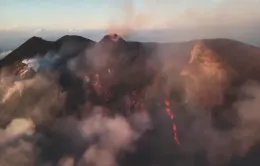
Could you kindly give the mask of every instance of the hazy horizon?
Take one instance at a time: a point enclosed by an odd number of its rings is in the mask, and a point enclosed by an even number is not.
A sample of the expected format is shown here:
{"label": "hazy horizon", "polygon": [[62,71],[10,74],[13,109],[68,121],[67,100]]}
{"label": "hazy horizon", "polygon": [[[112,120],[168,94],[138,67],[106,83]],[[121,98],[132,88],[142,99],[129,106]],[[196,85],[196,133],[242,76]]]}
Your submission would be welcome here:
{"label": "hazy horizon", "polygon": [[241,41],[253,45],[260,46],[260,35],[258,32],[260,28],[260,0],[199,0],[195,1],[187,0],[163,0],[159,1],[155,0],[91,0],[80,0],[76,1],[68,0],[55,0],[51,1],[29,0],[22,1],[18,0],[1,0],[0,5],[0,51],[7,51],[16,48],[29,38],[33,36],[41,37],[47,40],[55,40],[65,35],[79,35],[96,41],[109,32],[114,32],[124,36],[128,40],[159,42],[177,42],[208,38],[227,38]]}

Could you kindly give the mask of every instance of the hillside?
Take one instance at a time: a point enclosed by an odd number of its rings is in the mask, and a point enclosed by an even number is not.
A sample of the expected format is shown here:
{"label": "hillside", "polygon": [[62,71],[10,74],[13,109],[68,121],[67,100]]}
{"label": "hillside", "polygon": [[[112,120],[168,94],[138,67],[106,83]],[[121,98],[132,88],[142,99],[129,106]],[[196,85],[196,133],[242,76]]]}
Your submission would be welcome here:
{"label": "hillside", "polygon": [[[79,125],[86,121],[99,111],[101,118],[105,117],[104,124],[110,120],[114,121],[118,116],[125,118],[127,123],[141,137],[133,142],[137,145],[136,151],[123,157],[119,155],[122,165],[147,165],[158,164],[163,166],[173,165],[180,160],[183,162],[195,157],[194,165],[209,165],[208,160],[218,163],[226,156],[231,157],[248,153],[252,145],[255,145],[258,138],[253,137],[251,141],[247,141],[245,129],[251,132],[250,125],[255,129],[259,126],[255,121],[249,123],[245,116],[240,115],[243,110],[233,107],[245,99],[242,93],[246,84],[250,80],[260,81],[260,49],[240,42],[227,39],[204,39],[196,41],[177,43],[152,43],[130,42],[115,34],[109,34],[97,42],[78,36],[65,36],[55,41],[46,41],[37,37],[31,38],[0,61],[1,73],[1,81],[0,126],[5,128],[12,119],[19,118],[30,118],[36,126],[36,132],[40,133],[49,141],[51,145],[39,144],[40,148],[44,149],[43,154],[49,157],[45,160],[56,161],[68,154],[76,155],[75,160],[81,158],[88,143],[80,137],[76,143],[68,141],[75,135],[64,129],[63,124],[70,126],[73,130],[77,131]],[[100,146],[107,137],[95,133],[91,138],[91,144]],[[147,113],[152,121],[152,128],[148,127],[141,117],[140,113]],[[34,72],[29,64],[24,64],[28,59],[38,63],[39,69]],[[30,71],[30,76],[26,78],[14,79],[13,75],[21,76],[22,71]],[[54,156],[48,156],[50,152],[56,153]],[[117,145],[113,138],[111,145]],[[76,121],[65,120],[73,117]],[[125,135],[116,133],[117,137]],[[84,143],[83,148],[79,142]],[[201,164],[204,160],[207,164]],[[122,126],[117,124],[113,127]],[[58,125],[57,129],[52,127]],[[91,129],[92,125],[87,124]],[[244,109],[250,111],[254,109]],[[121,131],[117,127],[116,131]],[[63,148],[68,144],[68,148]],[[92,123],[96,123],[95,119]]]}
{"label": "hillside", "polygon": [[[220,93],[218,104],[223,104],[224,100],[222,95],[227,92],[229,88],[240,86],[246,82],[252,80],[256,81],[260,81],[259,68],[260,70],[260,49],[243,43],[226,39],[214,39],[212,40],[202,40],[195,43],[191,52],[190,58],[186,66],[183,70],[181,74],[184,76],[190,76],[190,78],[196,82],[195,85],[191,83],[194,88],[189,87],[190,91],[194,91],[195,86],[197,83],[197,88],[202,88],[196,94],[192,94],[198,99],[198,93],[206,90],[206,86],[209,86],[208,90],[212,90],[219,89]],[[205,100],[201,102],[205,104]],[[214,92],[210,93],[207,91],[207,93],[211,94]],[[205,98],[208,98],[206,94]]]}
{"label": "hillside", "polygon": [[[119,89],[130,89],[138,87],[142,88],[142,84],[146,86],[152,83],[157,76],[161,75],[168,79],[167,84],[164,88],[164,91],[171,91],[174,89],[185,89],[182,93],[186,94],[186,102],[190,100],[195,103],[199,101],[204,105],[211,108],[224,103],[226,94],[233,89],[238,87],[249,80],[253,80],[260,81],[259,71],[260,67],[259,54],[260,56],[260,48],[248,45],[240,42],[227,39],[208,39],[197,41],[178,43],[150,43],[128,42],[115,34],[105,36],[98,42],[93,41],[79,36],[65,36],[53,42],[47,41],[40,38],[34,37],[30,39],[0,61],[0,66],[9,66],[20,61],[37,57],[41,57],[43,59],[49,55],[56,57],[47,63],[52,63],[52,66],[62,72],[66,72],[72,70],[73,72],[77,71],[77,76],[82,77],[86,71],[93,74],[98,72],[101,77],[101,81],[106,83],[103,87],[103,93],[112,87],[112,92],[118,93]],[[115,72],[112,78],[106,77],[107,70]],[[210,98],[211,94],[214,101],[206,101],[206,98]],[[128,86],[131,81],[134,86],[132,87]],[[69,66],[72,62],[78,65]],[[179,75],[188,76],[183,79]],[[218,92],[214,91],[218,88]]]}
{"label": "hillside", "polygon": [[[16,62],[19,61],[21,62],[22,60],[32,58],[39,56],[40,57],[45,55],[49,52],[55,52],[61,54],[62,57],[64,53],[69,54],[75,54],[83,50],[77,50],[83,47],[85,47],[94,41],[78,36],[65,36],[55,41],[47,41],[41,38],[37,37],[33,37],[29,39],[24,43],[16,49],[14,50],[10,53],[4,58],[0,61],[0,67],[5,66],[11,65]],[[65,50],[68,49],[69,46],[70,50]],[[72,53],[68,52],[72,50]]]}

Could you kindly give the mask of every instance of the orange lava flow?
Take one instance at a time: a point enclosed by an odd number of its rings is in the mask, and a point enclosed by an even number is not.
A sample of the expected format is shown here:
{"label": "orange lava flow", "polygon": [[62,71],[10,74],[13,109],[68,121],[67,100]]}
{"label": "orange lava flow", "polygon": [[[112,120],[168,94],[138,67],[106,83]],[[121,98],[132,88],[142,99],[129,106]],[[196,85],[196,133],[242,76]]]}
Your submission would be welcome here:
{"label": "orange lava flow", "polygon": [[[164,102],[164,103],[166,107],[166,111],[171,120],[174,120],[174,114],[173,114],[171,109],[170,108],[171,105],[170,100],[166,99]],[[180,145],[179,140],[177,136],[177,131],[176,133],[177,129],[176,125],[173,121],[172,128],[172,129],[174,133],[173,137],[174,137],[175,142],[179,145],[179,143]]]}

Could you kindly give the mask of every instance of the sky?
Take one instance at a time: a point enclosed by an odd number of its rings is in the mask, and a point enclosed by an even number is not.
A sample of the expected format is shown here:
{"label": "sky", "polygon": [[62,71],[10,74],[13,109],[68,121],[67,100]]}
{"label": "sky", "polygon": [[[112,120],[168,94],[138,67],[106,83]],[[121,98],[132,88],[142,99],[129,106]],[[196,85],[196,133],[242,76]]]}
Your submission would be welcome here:
{"label": "sky", "polygon": [[41,0],[1,0],[0,3],[1,3],[0,8],[1,14],[0,18],[1,22],[1,27],[6,29],[18,27],[29,28],[40,28],[61,29],[68,28],[66,29],[75,28],[94,28],[103,27],[109,21],[110,17],[117,17],[115,10],[117,5],[115,1],[93,0]]}
{"label": "sky", "polygon": [[78,0],[9,0],[0,0],[0,25],[1,29],[24,28],[37,28],[60,29],[74,29],[78,28],[82,29],[103,29],[108,27],[113,22],[118,21],[116,22],[124,21],[128,9],[126,8],[134,8],[135,12],[141,13],[145,13],[149,16],[154,15],[154,11],[150,10],[155,6],[159,6],[160,13],[163,12],[164,17],[172,17],[167,14],[174,14],[174,10],[183,10],[187,8],[205,7],[215,5],[219,0],[200,0],[195,3],[193,1],[195,0],[187,1],[175,1],[165,0],[161,1],[149,0]]}
{"label": "sky", "polygon": [[[106,32],[116,32],[124,34],[134,34],[131,32],[143,32],[146,30],[156,30],[161,29],[166,30],[174,36],[174,40],[189,40],[197,38],[202,38],[225,37],[248,41],[252,43],[258,43],[257,38],[260,40],[260,35],[257,34],[260,27],[260,0],[0,0],[0,37],[0,50],[1,48],[1,39],[14,37],[26,38],[31,35],[46,36],[51,36],[55,33],[56,36],[68,33],[82,34],[88,31],[95,31],[102,30]],[[172,36],[168,34],[162,34],[163,38]],[[140,33],[136,36],[146,36]]]}
{"label": "sky", "polygon": [[[182,24],[187,24],[190,20],[199,19],[202,21],[207,22],[206,17],[211,17],[207,19],[226,19],[230,20],[235,15],[244,17],[256,11],[259,15],[258,7],[260,7],[259,0],[0,0],[0,25],[1,29],[28,28],[62,29],[103,29],[108,28],[111,24],[129,21],[130,17],[135,20],[135,25],[139,18],[145,19],[146,25],[141,28],[164,28],[174,23],[179,24],[174,26],[179,26]],[[221,12],[217,10],[226,10],[225,7],[229,10],[237,10],[233,12],[228,12],[228,18],[221,17]],[[238,18],[242,21],[245,18]]]}

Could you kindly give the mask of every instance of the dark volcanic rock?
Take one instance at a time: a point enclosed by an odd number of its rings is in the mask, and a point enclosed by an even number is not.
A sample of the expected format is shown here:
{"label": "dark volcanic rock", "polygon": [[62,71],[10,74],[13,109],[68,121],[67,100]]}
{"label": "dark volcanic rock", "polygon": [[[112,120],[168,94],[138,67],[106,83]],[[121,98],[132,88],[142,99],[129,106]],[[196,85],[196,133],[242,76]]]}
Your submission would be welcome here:
{"label": "dark volcanic rock", "polygon": [[37,37],[33,37],[28,40],[23,44],[13,51],[0,61],[0,67],[11,65],[16,62],[19,61],[21,62],[22,60],[37,57],[41,57],[46,55],[46,53],[50,52],[54,52],[58,53],[61,59],[60,61],[64,62],[72,56],[76,55],[82,51],[91,44],[95,43],[91,40],[78,36],[65,36],[55,41],[47,41],[41,38]]}
{"label": "dark volcanic rock", "polygon": [[53,42],[46,41],[41,38],[37,37],[32,37],[19,47],[13,51],[8,55],[0,61],[0,65],[1,67],[5,66],[10,65],[17,61],[21,61],[28,58],[32,58],[35,56],[37,56],[37,54],[42,55],[46,54],[49,50],[57,49],[57,48]]}
{"label": "dark volcanic rock", "polygon": [[[137,152],[121,158],[124,165],[150,165],[154,164],[163,165],[173,165],[179,162],[180,149],[172,139],[173,132],[171,128],[172,121],[163,111],[163,98],[175,92],[179,94],[173,95],[174,109],[179,110],[185,110],[186,105],[182,104],[182,94],[186,95],[186,104],[200,110],[206,109],[213,112],[207,116],[212,119],[213,126],[220,130],[230,131],[236,124],[236,115],[231,108],[234,102],[238,100],[237,95],[239,94],[241,85],[252,79],[260,82],[260,49],[235,41],[224,39],[216,39],[196,41],[184,43],[143,43],[126,41],[116,34],[105,35],[98,43],[79,36],[65,36],[53,42],[46,41],[40,38],[33,37],[0,61],[0,67],[7,68],[14,65],[14,69],[19,68],[21,60],[47,56],[46,53],[51,52],[57,55],[57,59],[50,71],[58,76],[58,80],[46,79],[55,82],[51,85],[45,84],[44,88],[33,84],[32,89],[26,93],[25,97],[13,96],[16,100],[8,105],[1,105],[1,109],[12,110],[6,114],[3,110],[0,118],[2,126],[15,117],[32,117],[38,127],[46,125],[46,131],[39,131],[52,143],[43,150],[53,152],[53,156],[47,156],[48,160],[58,161],[63,155],[61,151],[72,150],[66,153],[74,153],[81,156],[84,150],[79,143],[72,143],[68,145],[68,149],[60,139],[70,143],[70,130],[65,136],[57,131],[52,131],[52,125],[58,118],[70,115],[75,116],[79,119],[84,118],[82,114],[88,115],[92,106],[100,105],[110,111],[109,115],[120,114],[126,116],[144,109],[148,109],[153,121],[154,126],[153,130],[147,132],[141,140],[137,142]],[[192,122],[197,120],[191,115],[184,115],[190,112],[176,113],[177,128],[183,131],[179,131],[184,145],[186,139],[196,144],[195,140],[189,139],[185,132],[194,127]],[[195,158],[193,164],[195,165],[202,161],[206,160],[203,149],[198,156],[191,154],[188,158]],[[54,106],[49,104],[62,95],[66,96],[65,102]],[[39,109],[42,119],[38,117],[38,106],[44,109]],[[35,92],[34,96],[30,98],[30,92]],[[188,159],[181,154],[182,161]],[[186,78],[181,78],[180,74]],[[201,158],[199,162],[195,160]],[[54,112],[49,114],[50,110]]]}

